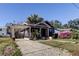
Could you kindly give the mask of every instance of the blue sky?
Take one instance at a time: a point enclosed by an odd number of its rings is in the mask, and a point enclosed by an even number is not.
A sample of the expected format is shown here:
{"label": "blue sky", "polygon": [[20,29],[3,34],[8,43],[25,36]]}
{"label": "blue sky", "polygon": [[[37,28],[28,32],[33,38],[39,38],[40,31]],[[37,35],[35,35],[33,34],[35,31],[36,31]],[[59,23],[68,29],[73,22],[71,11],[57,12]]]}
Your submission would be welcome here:
{"label": "blue sky", "polygon": [[6,23],[13,22],[15,20],[16,23],[25,21],[26,20],[28,19],[26,18],[32,14],[38,14],[39,16],[44,18],[44,19],[49,21],[54,20],[58,20],[62,22],[64,24],[68,22],[70,20],[77,18],[79,18],[79,9],[78,9],[72,4],[67,4],[69,3],[64,4],[60,3],[62,4],[58,4],[54,3],[56,4],[53,3],[49,4],[51,3],[47,4],[46,3],[44,4],[45,3],[41,4],[35,3],[37,4],[29,3],[31,4],[26,3],[24,4],[0,4],[0,26],[4,26]]}

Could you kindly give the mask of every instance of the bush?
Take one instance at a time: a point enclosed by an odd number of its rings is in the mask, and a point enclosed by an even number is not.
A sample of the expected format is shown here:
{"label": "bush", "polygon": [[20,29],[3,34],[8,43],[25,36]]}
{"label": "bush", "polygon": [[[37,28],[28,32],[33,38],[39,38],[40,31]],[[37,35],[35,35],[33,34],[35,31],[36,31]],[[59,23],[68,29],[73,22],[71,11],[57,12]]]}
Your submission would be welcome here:
{"label": "bush", "polygon": [[71,31],[74,32],[72,34],[72,38],[75,39],[79,39],[79,31],[77,30],[75,30]]}
{"label": "bush", "polygon": [[72,38],[75,39],[79,39],[79,34],[77,33],[73,34],[71,35],[73,35]]}
{"label": "bush", "polygon": [[63,39],[67,39],[71,38],[71,32],[70,32],[62,31],[64,32],[60,32],[59,38]]}
{"label": "bush", "polygon": [[21,49],[16,49],[14,53],[13,52],[12,56],[22,56],[22,54],[20,50]]}
{"label": "bush", "polygon": [[18,56],[22,55],[21,52],[17,47],[16,43],[12,40],[9,38],[4,38],[2,39],[1,37],[0,42],[0,55],[9,56]]}

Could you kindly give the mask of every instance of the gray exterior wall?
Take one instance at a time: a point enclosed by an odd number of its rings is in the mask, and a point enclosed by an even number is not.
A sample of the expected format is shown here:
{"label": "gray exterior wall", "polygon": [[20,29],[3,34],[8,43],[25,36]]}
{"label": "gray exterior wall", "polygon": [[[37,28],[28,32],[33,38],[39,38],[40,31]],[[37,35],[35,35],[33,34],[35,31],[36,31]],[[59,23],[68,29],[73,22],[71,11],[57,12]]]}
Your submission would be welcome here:
{"label": "gray exterior wall", "polygon": [[8,36],[7,31],[7,27],[0,27],[0,36]]}

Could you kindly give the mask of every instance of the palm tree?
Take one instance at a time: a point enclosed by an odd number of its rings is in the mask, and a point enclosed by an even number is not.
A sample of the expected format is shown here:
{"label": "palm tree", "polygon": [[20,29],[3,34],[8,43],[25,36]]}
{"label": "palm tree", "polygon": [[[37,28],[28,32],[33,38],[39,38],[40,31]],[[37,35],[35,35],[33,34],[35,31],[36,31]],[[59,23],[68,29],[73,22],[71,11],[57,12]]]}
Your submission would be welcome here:
{"label": "palm tree", "polygon": [[27,23],[34,24],[38,23],[44,20],[42,17],[40,17],[36,14],[29,16],[27,20]]}
{"label": "palm tree", "polygon": [[[43,21],[44,20],[41,16],[40,18],[37,14],[36,14],[29,16],[27,19],[27,23],[30,24],[35,24]],[[38,31],[36,30],[35,29],[33,33],[32,31],[32,37],[33,35],[32,39],[35,40],[37,39]]]}

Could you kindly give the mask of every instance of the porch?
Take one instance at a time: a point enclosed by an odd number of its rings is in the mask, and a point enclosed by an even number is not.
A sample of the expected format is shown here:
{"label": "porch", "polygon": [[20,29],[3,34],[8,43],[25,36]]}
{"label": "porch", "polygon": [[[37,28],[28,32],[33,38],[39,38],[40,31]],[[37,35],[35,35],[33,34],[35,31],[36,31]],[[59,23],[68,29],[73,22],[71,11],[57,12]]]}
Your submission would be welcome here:
{"label": "porch", "polygon": [[[54,28],[53,28],[45,23],[41,23],[37,24],[31,24],[18,26],[11,26],[11,37],[14,38],[30,38],[30,39],[34,37],[35,34],[38,39],[43,38],[47,38],[53,35],[54,31]],[[17,29],[19,30],[16,30]]]}

